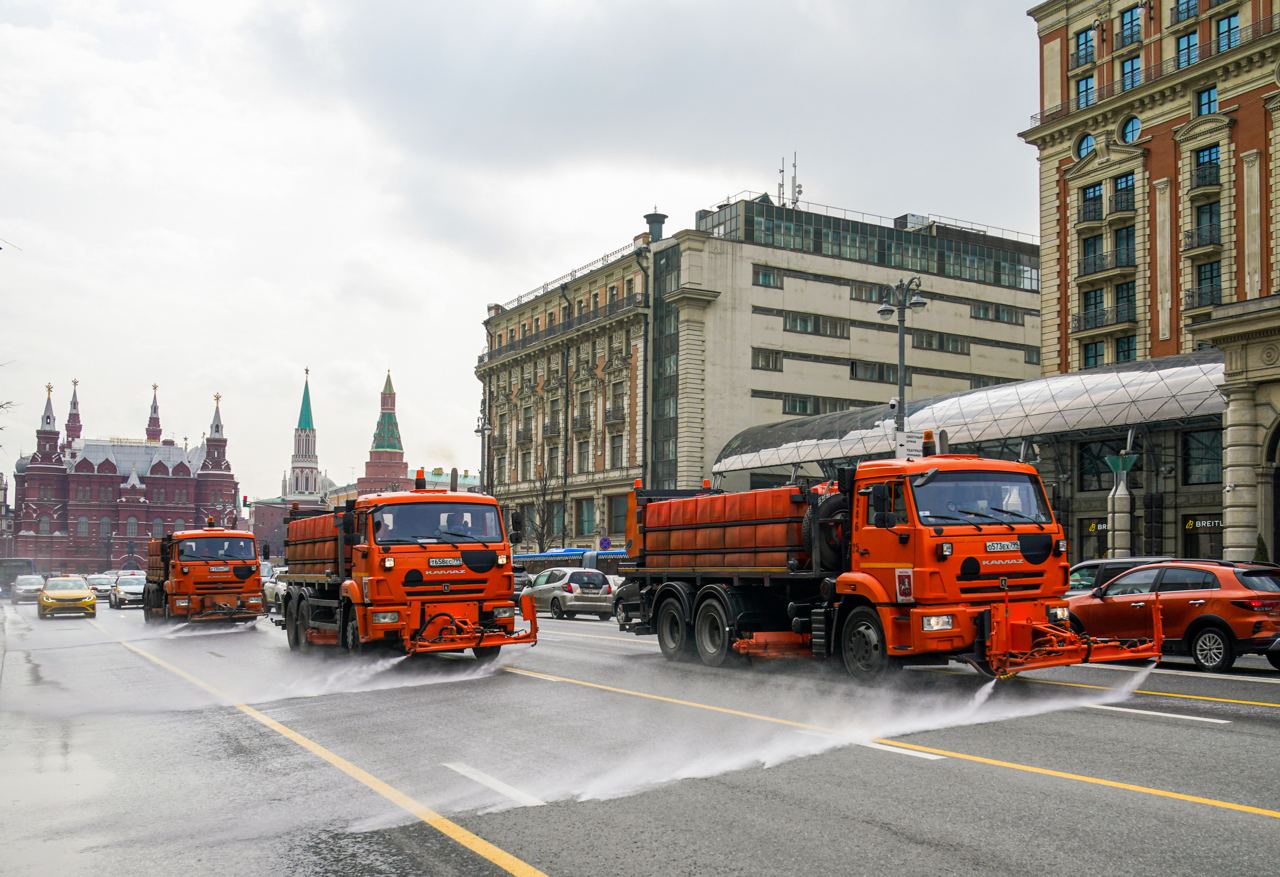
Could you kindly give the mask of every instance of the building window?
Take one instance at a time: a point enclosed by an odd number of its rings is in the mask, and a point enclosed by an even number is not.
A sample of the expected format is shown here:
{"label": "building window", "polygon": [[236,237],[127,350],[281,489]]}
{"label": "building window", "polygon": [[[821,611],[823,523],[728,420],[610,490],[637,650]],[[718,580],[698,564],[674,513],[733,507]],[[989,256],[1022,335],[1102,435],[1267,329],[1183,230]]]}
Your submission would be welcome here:
{"label": "building window", "polygon": [[138,519],[135,517],[129,516],[126,521],[126,537],[136,537],[138,534]]}
{"label": "building window", "polygon": [[1217,201],[1195,207],[1195,241],[1207,243],[1215,239],[1214,234],[1220,227],[1220,205]]}
{"label": "building window", "polygon": [[970,343],[968,339],[958,336],[945,333],[921,330],[917,330],[912,333],[912,348],[942,351],[951,353],[966,354],[970,352]]}
{"label": "building window", "polygon": [[850,284],[850,299],[852,300],[873,303],[880,303],[883,297],[882,289],[875,285],[855,282]]}
{"label": "building window", "polygon": [[971,304],[971,319],[994,321],[1022,326],[1024,322],[1024,314],[1017,309],[1004,305],[997,305],[990,303],[981,302]]}
{"label": "building window", "polygon": [[624,446],[624,436],[620,433],[616,433],[610,436],[610,467],[615,469],[624,468],[626,464]]}
{"label": "building window", "polygon": [[608,504],[609,534],[621,535],[626,533],[628,498],[626,494],[610,496],[607,500]]}
{"label": "building window", "polygon": [[1136,360],[1136,335],[1129,335],[1117,338],[1115,342],[1115,362],[1130,362]]}
{"label": "building window", "polygon": [[1101,312],[1105,309],[1105,289],[1098,288],[1084,291],[1082,294],[1083,309],[1086,314],[1097,314]]}
{"label": "building window", "polygon": [[790,415],[810,415],[815,413],[816,405],[816,399],[811,396],[806,396],[786,394],[783,399],[783,413]]}
{"label": "building window", "polygon": [[[897,383],[897,365],[893,364],[856,360],[852,360],[850,364],[850,378],[854,380],[884,383]],[[908,367],[906,384],[911,385],[911,371]]]}
{"label": "building window", "polygon": [[1199,116],[1216,113],[1218,110],[1218,103],[1216,86],[1212,86],[1196,93],[1196,115]]}
{"label": "building window", "polygon": [[1141,55],[1136,55],[1123,61],[1121,65],[1121,91],[1127,91],[1141,84],[1142,79],[1141,72]]}
{"label": "building window", "polygon": [[44,515],[39,517],[38,526],[38,535],[49,535],[51,532],[51,517],[47,515]]}
{"label": "building window", "polygon": [[1131,116],[1124,123],[1121,130],[1121,138],[1123,142],[1127,144],[1135,142],[1140,136],[1141,132],[1141,120],[1136,116]]}
{"label": "building window", "polygon": [[1072,67],[1078,67],[1093,61],[1095,57],[1094,42],[1094,32],[1091,28],[1077,32],[1074,36],[1074,57],[1072,61]]}
{"label": "building window", "polygon": [[1076,81],[1076,109],[1090,107],[1096,100],[1095,81],[1093,76],[1089,75],[1081,78]]}
{"label": "building window", "polygon": [[546,469],[548,477],[559,477],[559,464],[561,452],[561,448],[558,446],[548,446],[546,453]]}
{"label": "building window", "polygon": [[522,482],[531,479],[531,451],[524,451],[520,453],[519,462],[519,478]]}
{"label": "building window", "polygon": [[841,318],[805,313],[787,312],[784,316],[784,331],[838,338],[849,338],[848,321]]}
{"label": "building window", "polygon": [[507,478],[507,459],[505,455],[500,455],[495,458],[493,473],[493,480],[495,484],[503,484]]}
{"label": "building window", "polygon": [[752,348],[752,369],[780,372],[783,372],[783,351]]}
{"label": "building window", "polygon": [[1188,33],[1179,37],[1177,41],[1176,66],[1182,68],[1195,64],[1198,60],[1198,33],[1193,30]]}
{"label": "building window", "polygon": [[1024,350],[1024,362],[1027,364],[1041,364],[1041,351],[1037,348]]}
{"label": "building window", "polygon": [[1134,265],[1136,256],[1135,237],[1135,226],[1127,226],[1116,230],[1113,234],[1113,246],[1116,265]]}
{"label": "building window", "polygon": [[1215,28],[1217,51],[1221,53],[1240,45],[1240,29],[1238,12],[1216,19]]}
{"label": "building window", "polygon": [[581,474],[591,471],[590,458],[590,444],[588,440],[578,441],[577,447],[576,472]]}
{"label": "building window", "polygon": [[1218,429],[1182,433],[1182,465],[1183,481],[1186,485],[1220,483],[1222,479],[1222,431]]}
{"label": "building window", "polygon": [[1102,185],[1098,183],[1081,188],[1080,221],[1084,222],[1101,220],[1103,216]]}
{"label": "building window", "polygon": [[625,293],[627,296],[634,294],[635,283],[634,278],[627,278],[624,285]]}
{"label": "building window", "polygon": [[1115,294],[1116,316],[1117,321],[1132,320],[1136,319],[1136,284],[1131,281],[1115,285]]}
{"label": "building window", "polygon": [[102,539],[109,539],[112,535],[112,524],[111,519],[107,517],[104,517],[100,519],[98,536]]}
{"label": "building window", "polygon": [[1075,154],[1078,159],[1083,159],[1093,152],[1095,147],[1095,140],[1092,134],[1085,134],[1078,142],[1076,147]]}
{"label": "building window", "polygon": [[565,532],[565,507],[564,503],[560,501],[546,503],[546,510],[549,520],[549,528],[548,535],[554,537],[558,538],[563,536]]}
{"label": "building window", "polygon": [[1105,363],[1105,343],[1101,341],[1082,343],[1082,367],[1087,369],[1099,366]]}
{"label": "building window", "polygon": [[164,528],[163,520],[160,518],[155,518],[152,522],[150,535],[154,538],[159,538],[163,536]]}
{"label": "building window", "polygon": [[625,405],[625,384],[621,381],[615,381],[611,386],[611,394],[610,407],[616,412],[621,412]]}
{"label": "building window", "polygon": [[761,266],[757,265],[753,267],[753,285],[779,289],[783,288],[783,281],[781,273],[777,269],[766,266]]}
{"label": "building window", "polygon": [[76,530],[76,536],[88,537],[90,534],[90,527],[89,518],[86,516],[81,516],[77,519]]}
{"label": "building window", "polygon": [[174,532],[180,531],[186,528],[185,519],[177,518],[174,523]]}
{"label": "building window", "polygon": [[589,537],[595,534],[595,523],[594,498],[575,500],[575,536],[580,537]]}
{"label": "building window", "polygon": [[1197,291],[1203,301],[1206,296],[1216,295],[1221,289],[1221,261],[1213,261],[1199,264],[1196,268]]}

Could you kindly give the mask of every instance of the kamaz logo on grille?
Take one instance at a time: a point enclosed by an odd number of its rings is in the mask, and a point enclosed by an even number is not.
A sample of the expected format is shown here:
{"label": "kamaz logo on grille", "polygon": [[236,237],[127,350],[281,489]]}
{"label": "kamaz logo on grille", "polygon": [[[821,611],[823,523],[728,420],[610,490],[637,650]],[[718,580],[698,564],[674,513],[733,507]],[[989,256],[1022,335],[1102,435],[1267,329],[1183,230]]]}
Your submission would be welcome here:
{"label": "kamaz logo on grille", "polygon": [[1020,544],[1016,541],[992,541],[986,543],[986,550],[989,552],[997,552],[1020,551]]}
{"label": "kamaz logo on grille", "polygon": [[429,559],[429,567],[458,567],[463,565],[461,560],[457,558],[438,557]]}

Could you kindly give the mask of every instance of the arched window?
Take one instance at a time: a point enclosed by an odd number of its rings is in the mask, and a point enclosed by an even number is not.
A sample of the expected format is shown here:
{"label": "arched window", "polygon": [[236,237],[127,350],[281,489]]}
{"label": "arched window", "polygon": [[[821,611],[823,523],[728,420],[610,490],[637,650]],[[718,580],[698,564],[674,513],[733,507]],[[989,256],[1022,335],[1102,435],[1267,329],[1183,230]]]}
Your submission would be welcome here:
{"label": "arched window", "polygon": [[130,516],[126,522],[126,537],[136,537],[138,534],[138,518]]}
{"label": "arched window", "polygon": [[174,525],[174,532],[180,531],[186,528],[185,521],[180,518],[175,520]]}
{"label": "arched window", "polygon": [[1086,134],[1077,142],[1076,153],[1076,157],[1082,159],[1086,157],[1094,151],[1095,145],[1095,138],[1090,134]]}
{"label": "arched window", "polygon": [[85,537],[89,536],[89,518],[86,516],[82,516],[77,519],[76,535]]}
{"label": "arched window", "polygon": [[1124,143],[1132,143],[1138,139],[1141,133],[1141,124],[1140,119],[1136,116],[1130,116],[1124,123],[1121,130],[1121,138]]}
{"label": "arched window", "polygon": [[44,515],[39,518],[38,527],[38,533],[41,535],[49,535],[51,532],[51,519],[49,515]]}
{"label": "arched window", "polygon": [[112,523],[111,519],[107,517],[103,517],[100,521],[99,528],[99,538],[108,539],[112,536]]}
{"label": "arched window", "polygon": [[157,517],[152,521],[151,530],[151,537],[158,538],[163,535],[164,527],[163,520]]}

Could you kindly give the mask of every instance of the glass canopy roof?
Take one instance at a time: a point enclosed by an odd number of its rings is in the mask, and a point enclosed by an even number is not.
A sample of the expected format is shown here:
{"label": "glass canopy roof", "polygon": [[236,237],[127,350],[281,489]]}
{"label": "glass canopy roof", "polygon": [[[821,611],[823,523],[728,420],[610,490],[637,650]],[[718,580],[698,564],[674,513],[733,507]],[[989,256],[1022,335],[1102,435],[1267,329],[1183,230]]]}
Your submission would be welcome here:
{"label": "glass canopy roof", "polygon": [[[1225,377],[1221,352],[1210,350],[1083,371],[957,393],[907,404],[907,430],[946,429],[950,446],[1096,430],[1113,430],[1141,424],[1171,423],[1223,413],[1225,405],[1219,390]],[[893,453],[893,417],[888,404],[753,427],[741,432],[725,445],[712,469],[723,472],[833,460],[887,455]]]}

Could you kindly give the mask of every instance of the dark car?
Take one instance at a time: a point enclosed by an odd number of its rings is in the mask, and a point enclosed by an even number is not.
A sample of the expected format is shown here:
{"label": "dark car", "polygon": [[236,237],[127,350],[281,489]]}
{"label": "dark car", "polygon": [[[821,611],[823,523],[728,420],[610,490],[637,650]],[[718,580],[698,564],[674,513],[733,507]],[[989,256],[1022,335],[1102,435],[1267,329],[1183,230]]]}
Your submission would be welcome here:
{"label": "dark car", "polygon": [[524,588],[531,586],[533,580],[523,565],[516,564],[512,566],[512,570],[514,578],[514,601],[519,604],[521,594]]}
{"label": "dark car", "polygon": [[1135,568],[1149,564],[1168,561],[1174,558],[1162,556],[1136,557],[1086,560],[1071,566],[1069,586],[1066,596],[1087,593],[1109,582],[1121,574]]}
{"label": "dark car", "polygon": [[1216,672],[1228,671],[1239,654],[1263,654],[1274,668],[1280,669],[1280,567],[1268,564],[1204,560],[1174,561],[1137,567],[1089,593],[1069,598],[1072,625],[1093,636],[1126,639],[1151,635],[1154,605],[1159,604],[1166,654],[1190,655],[1199,669]]}

